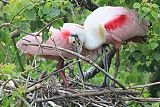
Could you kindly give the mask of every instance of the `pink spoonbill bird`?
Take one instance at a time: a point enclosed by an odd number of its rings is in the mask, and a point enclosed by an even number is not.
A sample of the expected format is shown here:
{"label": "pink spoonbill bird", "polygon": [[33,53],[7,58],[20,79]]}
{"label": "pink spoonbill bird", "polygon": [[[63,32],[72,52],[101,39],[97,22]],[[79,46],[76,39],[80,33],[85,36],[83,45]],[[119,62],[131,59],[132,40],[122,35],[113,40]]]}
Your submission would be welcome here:
{"label": "pink spoonbill bird", "polygon": [[[47,59],[56,60],[58,61],[57,65],[57,69],[62,69],[64,65],[64,59],[62,58],[72,59],[76,57],[68,53],[62,51],[58,51],[55,47],[55,49],[49,49],[38,46],[36,46],[42,43],[42,39],[41,35],[43,34],[40,34],[36,36],[36,37],[31,35],[27,35],[18,41],[16,45],[23,53],[26,53],[32,55],[38,55],[43,57]],[[84,29],[80,25],[72,23],[65,23],[61,29],[62,30],[58,30],[52,27],[51,26],[49,30],[51,34],[51,37],[43,44],[55,46],[62,48],[69,49],[67,50],[72,50],[72,48],[69,42],[69,37],[72,32],[75,31],[77,32],[77,35],[79,35],[79,33],[83,32]],[[60,74],[63,80],[65,87],[68,87],[69,85],[64,73],[64,71],[60,71]],[[88,50],[83,48],[82,55],[87,55]],[[36,45],[25,45],[27,44],[38,44]],[[39,32],[35,32],[37,33],[32,33],[35,35]],[[81,48],[80,50],[82,50]]]}
{"label": "pink spoonbill bird", "polygon": [[[148,22],[145,20],[143,18],[141,22],[139,22],[137,13],[133,10],[128,9],[123,7],[117,7],[107,6],[103,6],[105,7],[100,7],[98,8],[89,15],[84,22],[84,25],[85,35],[83,31],[81,34],[76,37],[73,35],[70,36],[69,40],[72,45],[74,45],[75,42],[78,42],[86,48],[90,50],[94,50],[98,48],[104,44],[104,43],[108,44],[112,44],[116,49],[116,60],[114,76],[115,78],[117,74],[120,62],[119,53],[120,47],[123,42],[126,42],[131,41],[136,43],[140,43],[144,40],[148,26]],[[114,82],[112,84],[114,87]],[[81,47],[83,47],[82,46],[78,46]],[[76,41],[79,40],[81,41]]]}

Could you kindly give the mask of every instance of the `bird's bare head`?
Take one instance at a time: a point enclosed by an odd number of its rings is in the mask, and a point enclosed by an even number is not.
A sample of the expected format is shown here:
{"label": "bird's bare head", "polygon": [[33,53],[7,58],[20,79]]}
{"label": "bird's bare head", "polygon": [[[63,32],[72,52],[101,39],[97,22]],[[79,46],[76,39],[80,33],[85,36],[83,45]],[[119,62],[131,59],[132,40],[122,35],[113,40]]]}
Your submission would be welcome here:
{"label": "bird's bare head", "polygon": [[84,42],[84,33],[85,35],[83,26],[77,24],[71,23],[66,23],[63,25],[63,29],[66,29],[70,31],[69,42],[71,44],[72,50],[78,53],[81,53],[83,44]]}
{"label": "bird's bare head", "polygon": [[82,49],[82,43],[79,38],[78,35],[74,34],[71,34],[69,38],[69,43],[71,44],[72,50],[78,53],[81,53]]}

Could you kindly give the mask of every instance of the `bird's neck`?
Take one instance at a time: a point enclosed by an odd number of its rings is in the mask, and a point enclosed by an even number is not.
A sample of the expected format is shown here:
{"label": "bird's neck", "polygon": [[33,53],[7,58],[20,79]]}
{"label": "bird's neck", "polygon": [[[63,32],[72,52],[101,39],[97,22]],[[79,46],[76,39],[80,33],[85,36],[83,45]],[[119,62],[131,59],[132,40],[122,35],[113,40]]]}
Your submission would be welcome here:
{"label": "bird's neck", "polygon": [[85,39],[84,45],[87,49],[92,50],[94,50],[98,48],[103,44],[105,40],[104,35],[103,36],[99,34],[101,33],[97,32],[86,32],[86,35],[84,41]]}

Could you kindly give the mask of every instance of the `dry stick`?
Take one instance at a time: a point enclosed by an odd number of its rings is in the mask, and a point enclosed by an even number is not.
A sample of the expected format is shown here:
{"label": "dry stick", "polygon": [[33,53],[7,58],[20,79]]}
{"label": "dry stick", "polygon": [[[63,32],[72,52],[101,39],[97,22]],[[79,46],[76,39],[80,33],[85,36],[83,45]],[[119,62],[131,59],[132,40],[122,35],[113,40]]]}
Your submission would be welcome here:
{"label": "dry stick", "polygon": [[[44,48],[56,48],[61,51],[63,51],[76,56],[85,61],[89,63],[94,66],[107,76],[112,80],[116,82],[114,83],[117,83],[122,89],[126,90],[126,88],[118,81],[113,77],[109,75],[106,71],[99,67],[99,66],[89,59],[81,55],[70,50],[69,50],[62,48],[49,45],[42,44],[40,45]],[[30,45],[39,46],[36,44],[31,44],[27,43],[29,44],[23,44],[26,45]],[[130,96],[128,97],[135,98],[131,96]],[[144,105],[140,103],[142,106]]]}
{"label": "dry stick", "polygon": [[49,26],[54,22],[63,18],[57,18],[59,19],[55,19],[50,22],[43,27],[38,33],[36,36],[40,34],[45,28]]}
{"label": "dry stick", "polygon": [[[91,104],[99,104],[99,102],[96,101],[94,101],[92,99],[89,99],[90,98],[84,97],[84,96],[79,96],[78,99],[74,99],[77,100],[79,103],[82,100],[82,103],[84,100],[87,101],[88,103],[91,103]],[[66,89],[66,88],[63,88],[64,90],[71,91],[71,92],[66,92],[71,95],[72,93],[77,93],[78,91],[75,90],[72,90],[72,89]],[[71,101],[75,101],[72,99]],[[59,99],[59,100],[62,100],[62,99]],[[73,92],[71,93],[71,92]]]}
{"label": "dry stick", "polygon": [[[115,81],[115,83],[117,83],[122,89],[126,89],[123,85],[112,76],[109,75],[108,72],[107,72],[101,68],[95,63],[88,58],[85,57],[81,55],[70,50],[64,49],[65,48],[56,47],[58,50],[63,51],[78,57],[83,60],[89,63],[93,66],[94,66],[98,69],[103,73],[108,76],[111,80]],[[41,47],[48,48],[55,48],[55,46],[43,44],[41,44]],[[36,44],[29,43],[27,44],[22,44],[25,45],[30,45],[39,46]]]}
{"label": "dry stick", "polygon": [[37,36],[39,36],[42,31],[49,26],[55,21],[61,19],[60,17],[59,19],[55,19],[51,21],[51,22],[47,24],[34,36],[38,43],[39,47],[39,49],[37,53],[41,50],[42,52],[43,55],[43,50],[42,49],[41,44],[38,39]]}
{"label": "dry stick", "polygon": [[46,99],[38,100],[35,102],[43,102],[53,100],[64,99],[69,98],[73,98],[83,96],[94,96],[103,95],[107,93],[111,93],[124,94],[139,94],[139,92],[135,92],[124,90],[111,90],[113,91],[106,89],[105,89],[101,91],[89,92],[82,92],[74,94],[66,95],[59,96],[55,97],[53,97]]}
{"label": "dry stick", "polygon": [[[143,102],[160,102],[160,98],[142,98],[138,97],[130,98],[123,97],[121,98],[116,98],[118,100],[123,100],[127,101],[129,100],[133,100],[136,101],[134,100],[138,101],[136,100]],[[110,98],[113,99],[114,99],[114,98]]]}
{"label": "dry stick", "polygon": [[98,6],[90,0],[69,0],[70,2],[77,5],[78,6],[84,7],[89,10],[92,11],[98,8]]}
{"label": "dry stick", "polygon": [[[93,99],[82,96],[79,96],[79,98],[84,100],[91,104],[95,104],[104,103],[104,102],[97,101]],[[63,88],[64,90],[71,91],[73,93],[78,93],[78,90],[70,89]],[[78,101],[79,101],[79,100],[78,99]],[[105,101],[105,103],[106,103],[106,102]]]}
{"label": "dry stick", "polygon": [[[0,25],[0,29],[5,26],[10,26],[25,34],[26,34],[34,36],[36,35],[26,32],[18,27],[10,23],[4,23]],[[15,36],[11,36],[11,38],[13,37]]]}
{"label": "dry stick", "polygon": [[[18,30],[18,31],[28,35],[35,36],[39,35],[47,26],[48,28],[48,25],[49,25],[55,21],[60,20],[58,19],[62,19],[61,18],[57,19],[52,20],[52,21],[39,31],[37,35],[30,33],[27,32],[14,25],[10,23],[4,23],[0,25],[0,30],[2,27],[9,26],[13,27],[13,28]],[[17,35],[15,36],[11,36],[11,38],[13,38],[17,37]]]}
{"label": "dry stick", "polygon": [[55,21],[61,19],[60,17],[59,19],[57,19],[53,20],[41,29],[38,33],[39,34],[34,35],[34,34],[29,33],[22,30],[18,27],[10,23],[4,23],[0,25],[0,29],[1,28],[5,26],[10,26],[16,29],[16,30],[11,33],[10,33],[12,41],[13,41],[14,49],[15,47],[17,57],[21,68],[23,73],[24,69],[24,66],[23,68],[22,62],[20,58],[20,56],[18,50],[16,46],[16,43],[14,38],[19,36],[19,34],[20,32],[31,35],[31,36],[35,36],[36,39],[38,43],[40,48],[41,48],[41,46],[37,38],[37,35],[38,35],[47,27]]}
{"label": "dry stick", "polygon": [[56,70],[53,72],[52,72],[45,77],[37,81],[31,85],[26,88],[29,88],[37,84],[38,83],[39,83],[45,80],[53,75],[56,75],[54,74],[58,73],[63,70],[69,67],[70,66],[71,66],[76,63],[78,63],[76,62],[78,61],[74,62],[70,64],[69,64],[61,69],[57,70]]}
{"label": "dry stick", "polygon": [[134,86],[130,87],[127,87],[127,89],[132,89],[139,88],[150,87],[148,86],[160,85],[160,82],[153,82],[155,83],[151,83],[143,85]]}
{"label": "dry stick", "polygon": [[[24,71],[24,68],[19,54],[18,50],[16,46],[16,43],[14,38],[12,38],[13,43],[16,53],[18,59],[22,72]],[[18,33],[15,33],[16,31],[13,32],[9,34],[14,36],[15,35],[19,35],[19,31]]]}

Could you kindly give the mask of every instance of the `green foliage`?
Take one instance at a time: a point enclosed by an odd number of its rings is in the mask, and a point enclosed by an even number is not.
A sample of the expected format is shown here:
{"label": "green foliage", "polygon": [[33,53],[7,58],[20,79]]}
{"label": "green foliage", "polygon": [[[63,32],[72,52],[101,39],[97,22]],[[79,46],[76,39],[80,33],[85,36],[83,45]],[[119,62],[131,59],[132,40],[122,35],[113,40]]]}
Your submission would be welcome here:
{"label": "green foliage", "polygon": [[[147,34],[147,42],[143,44],[133,44],[131,43],[123,46],[121,50],[121,57],[120,72],[118,76],[118,80],[127,86],[130,86],[144,84],[148,82],[148,75],[151,73],[160,72],[160,66],[159,68],[160,62],[160,15],[158,16],[160,11],[159,0],[151,0],[150,4],[147,0],[93,0],[100,6],[108,5],[115,6],[122,6],[133,9],[137,11],[139,16],[139,23],[144,18],[151,23],[150,27]],[[0,0],[0,25],[4,23],[11,23],[26,32],[36,32],[40,30],[49,22],[53,21],[52,26],[56,28],[60,28],[64,22],[72,22],[76,23],[83,24],[85,19],[91,12],[86,9],[83,9],[70,3],[68,0],[6,0],[11,3],[4,5]],[[0,64],[2,64],[2,67],[0,67],[0,80],[6,81],[12,78],[18,78],[22,76],[22,74],[16,54],[13,43],[10,37],[10,33],[16,29],[7,26],[0,29]],[[38,72],[43,71],[52,72],[55,67],[55,62],[51,61],[42,61],[37,70],[37,71],[33,70],[33,67],[26,65],[26,59],[22,53],[20,56],[26,72],[30,77],[36,80],[39,76]],[[8,98],[4,92],[0,99],[3,98],[3,103],[2,107],[12,106],[11,107],[16,106],[15,102],[16,98],[23,99],[23,93],[26,88],[23,84],[19,84],[19,87],[11,93],[11,97]],[[160,97],[159,91],[160,89],[158,85],[156,88],[150,87],[149,92],[145,89],[146,93],[144,97],[152,96],[155,97]],[[101,73],[91,80],[91,82],[97,84],[101,84],[103,80],[103,76]],[[49,38],[50,34],[46,28],[42,32],[43,43]],[[155,81],[155,76],[151,76],[150,82],[160,81],[157,76]],[[112,74],[114,70],[114,66],[115,58],[110,69],[110,73]],[[159,103],[154,103],[150,106],[154,107],[158,107]],[[21,38],[27,34],[20,33],[20,36],[16,41]],[[86,64],[83,69],[85,70],[90,67]],[[75,66],[75,71],[77,69]],[[32,61],[29,62],[32,63]]]}

